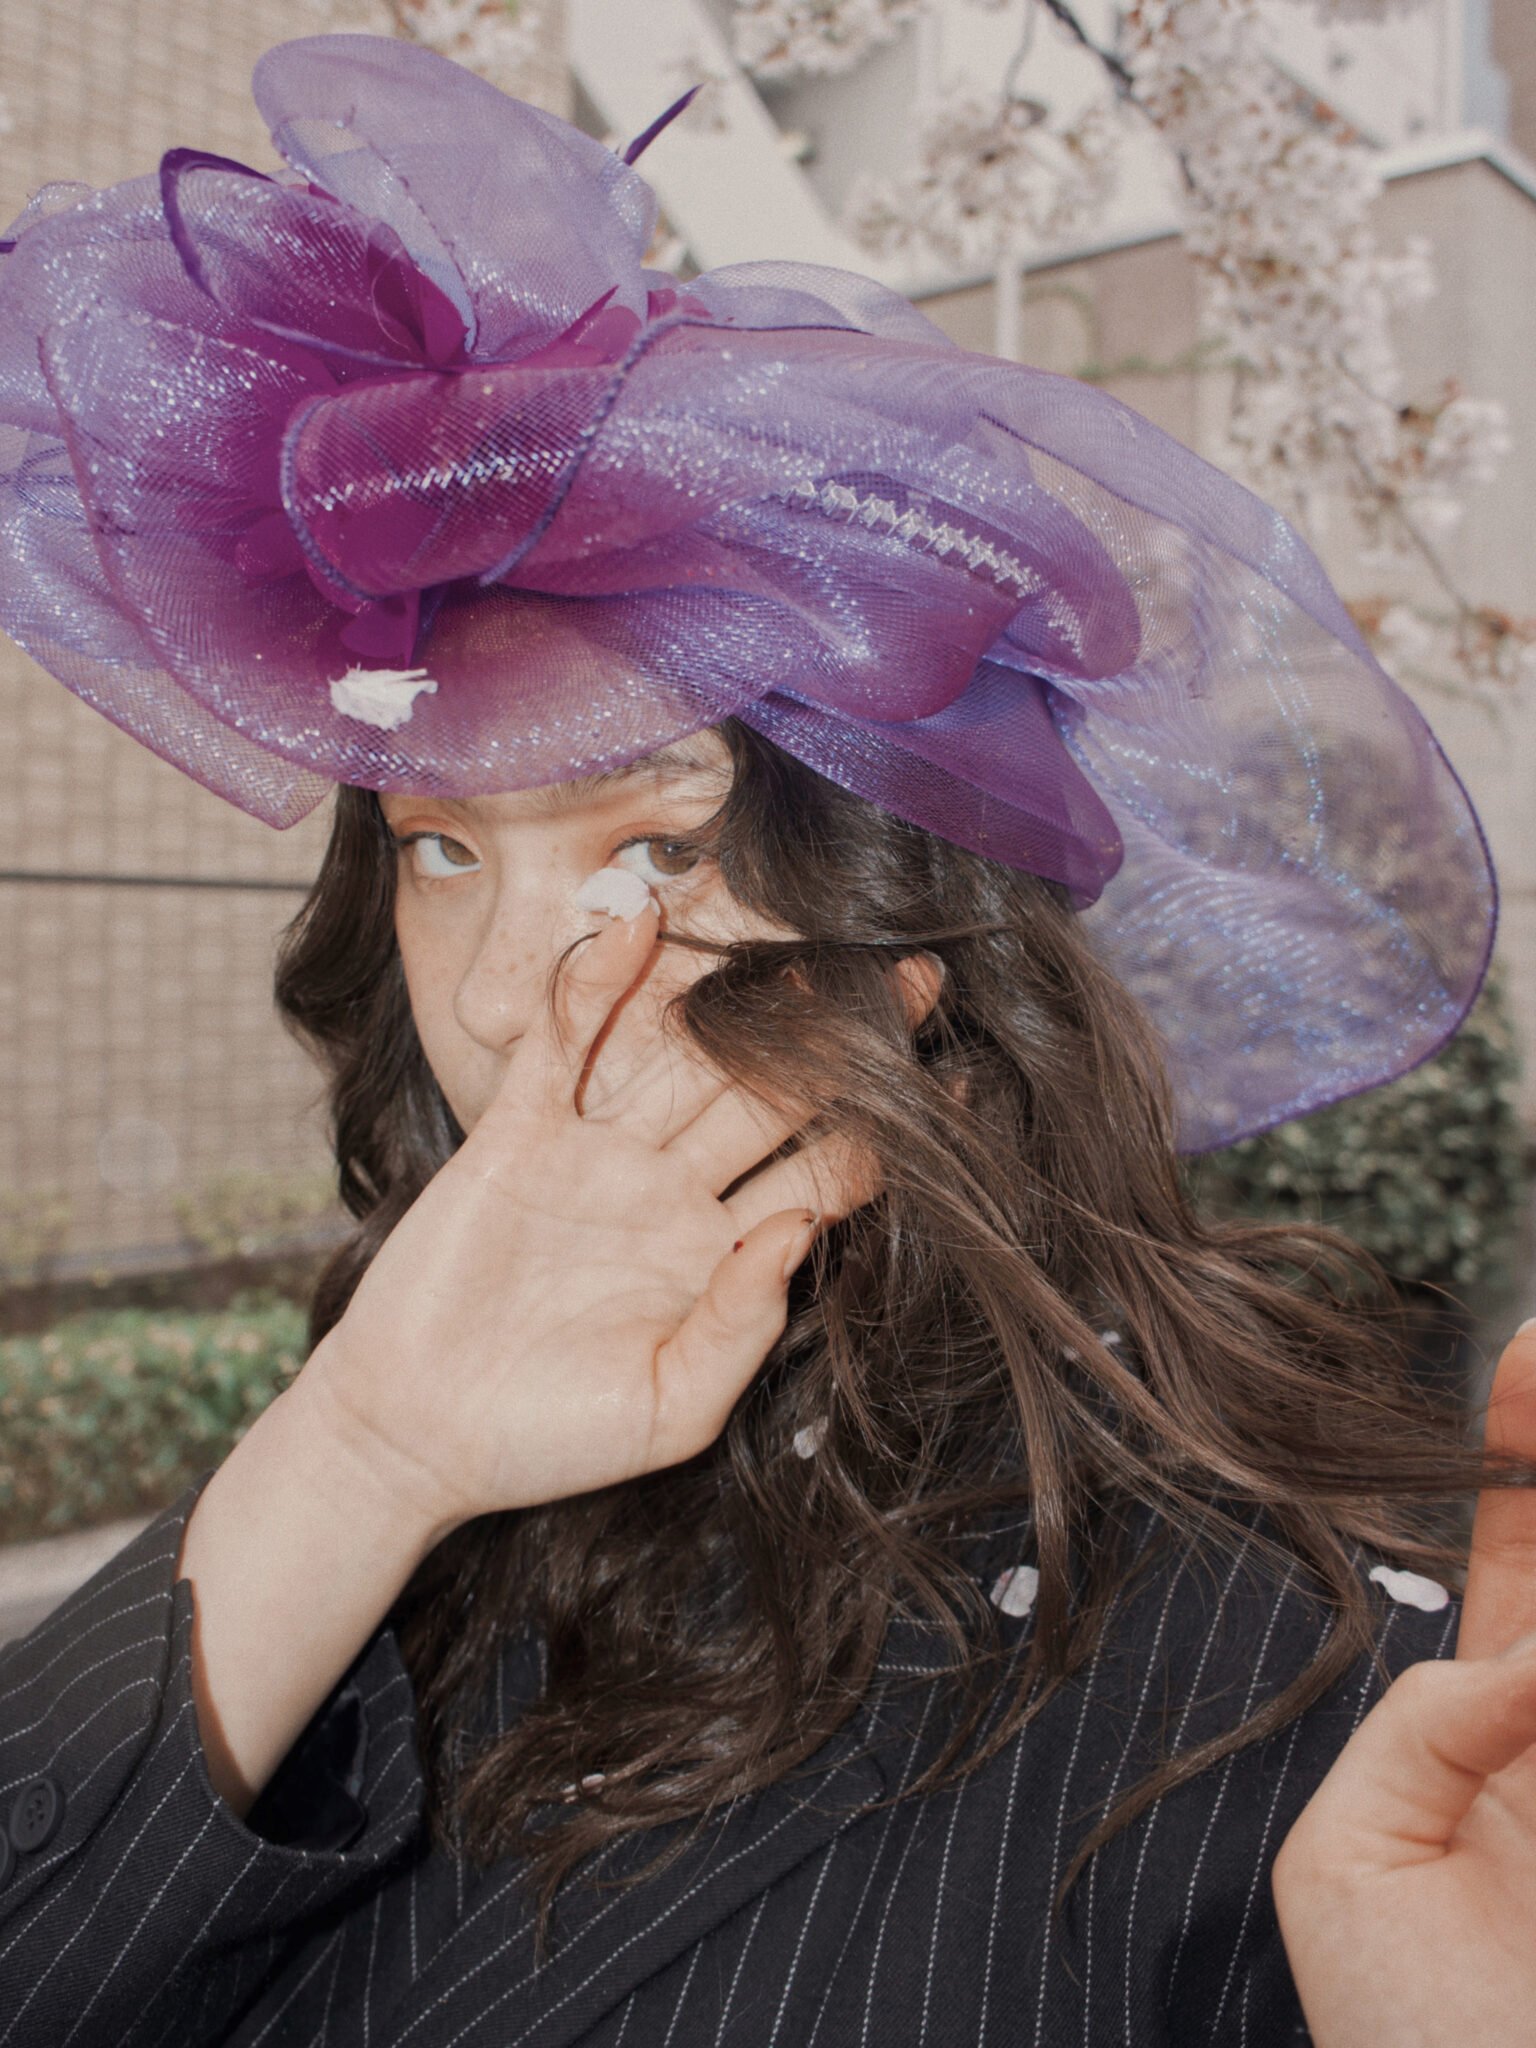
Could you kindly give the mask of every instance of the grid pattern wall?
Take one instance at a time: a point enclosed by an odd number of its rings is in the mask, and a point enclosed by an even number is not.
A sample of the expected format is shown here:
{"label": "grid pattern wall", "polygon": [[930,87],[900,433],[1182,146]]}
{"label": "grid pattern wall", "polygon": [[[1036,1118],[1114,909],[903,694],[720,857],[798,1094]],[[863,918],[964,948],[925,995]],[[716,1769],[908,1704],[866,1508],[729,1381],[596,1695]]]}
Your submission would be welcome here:
{"label": "grid pattern wall", "polygon": [[[316,1072],[278,1023],[270,997],[273,948],[300,903],[324,843],[327,808],[279,834],[212,797],[86,708],[3,638],[0,642],[0,1072],[0,1280],[33,1277],[41,1257],[65,1274],[161,1263],[209,1238],[323,1201],[329,1164]],[[383,0],[361,0],[348,11],[302,0],[0,0],[0,220],[10,221],[40,184],[59,178],[104,185],[151,170],[166,147],[190,143],[266,168],[276,162],[248,90],[254,60],[275,42],[336,27],[390,29]],[[559,105],[566,87],[552,15],[547,60],[517,90]]]}

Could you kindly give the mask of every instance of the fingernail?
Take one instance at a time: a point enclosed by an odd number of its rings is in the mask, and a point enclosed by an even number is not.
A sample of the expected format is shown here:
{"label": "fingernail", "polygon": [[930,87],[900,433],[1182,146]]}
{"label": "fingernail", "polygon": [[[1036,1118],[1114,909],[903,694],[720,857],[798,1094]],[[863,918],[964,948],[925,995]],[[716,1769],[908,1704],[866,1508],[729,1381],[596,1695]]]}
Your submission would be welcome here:
{"label": "fingernail", "polygon": [[1520,1336],[1536,1328],[1536,1317],[1531,1317],[1522,1322],[1517,1328],[1515,1335]]}
{"label": "fingernail", "polygon": [[815,1238],[821,1219],[819,1212],[806,1212],[801,1230],[792,1241],[787,1252],[782,1275],[783,1281],[787,1284],[807,1254]]}

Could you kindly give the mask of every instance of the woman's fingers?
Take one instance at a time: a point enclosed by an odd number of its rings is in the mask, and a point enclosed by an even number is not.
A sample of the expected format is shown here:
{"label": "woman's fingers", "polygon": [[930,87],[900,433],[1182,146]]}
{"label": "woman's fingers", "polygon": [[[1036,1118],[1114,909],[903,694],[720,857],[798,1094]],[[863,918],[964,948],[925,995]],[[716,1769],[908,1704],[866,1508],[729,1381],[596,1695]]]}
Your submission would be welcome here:
{"label": "woman's fingers", "polygon": [[1343,1875],[1352,1870],[1381,1870],[1423,1861],[1445,1849],[1489,1778],[1515,1763],[1536,1741],[1536,1639],[1527,1639],[1510,1654],[1467,1662],[1420,1662],[1402,1673],[1358,1727],[1306,1809],[1282,1852],[1294,1881],[1298,1864]]}
{"label": "woman's fingers", "polygon": [[764,1217],[719,1263],[704,1290],[673,1337],[661,1347],[656,1360],[658,1403],[653,1465],[660,1466],[691,1457],[716,1439],[735,1403],[785,1328],[789,1279],[810,1248],[820,1223],[815,1215],[798,1208]]}
{"label": "woman's fingers", "polygon": [[[1480,1658],[1495,1655],[1536,1628],[1536,1489],[1487,1489],[1480,1497],[1474,1524],[1457,1656]],[[1485,1431],[1485,1447],[1516,1454],[1536,1463],[1536,1328],[1536,1324],[1521,1331],[1503,1351],[1490,1394]]]}
{"label": "woman's fingers", "polygon": [[605,1044],[583,1093],[583,1115],[599,1120],[621,1123],[628,1134],[660,1148],[726,1090],[728,1082],[677,1029],[658,1023],[642,1063],[615,1078],[605,1070],[625,1052],[617,1030]]}
{"label": "woman's fingers", "polygon": [[[717,1196],[772,1155],[803,1127],[811,1113],[802,1106],[766,1105],[736,1087],[723,1085],[666,1139],[665,1148],[674,1158],[682,1160],[709,1191]],[[800,1197],[792,1190],[773,1206],[787,1207]]]}
{"label": "woman's fingers", "polygon": [[840,1220],[876,1197],[881,1190],[881,1177],[874,1156],[847,1137],[836,1135],[815,1140],[769,1165],[745,1183],[724,1205],[743,1234],[774,1213],[794,1207],[819,1214],[824,1221]]}
{"label": "woman's fingers", "polygon": [[573,1109],[577,1083],[616,1003],[637,980],[655,948],[660,915],[653,899],[633,918],[613,920],[571,953],[558,974],[550,1003],[543,1007],[517,1044],[488,1113],[493,1116],[509,1104],[523,1105],[533,1098],[554,1109]]}

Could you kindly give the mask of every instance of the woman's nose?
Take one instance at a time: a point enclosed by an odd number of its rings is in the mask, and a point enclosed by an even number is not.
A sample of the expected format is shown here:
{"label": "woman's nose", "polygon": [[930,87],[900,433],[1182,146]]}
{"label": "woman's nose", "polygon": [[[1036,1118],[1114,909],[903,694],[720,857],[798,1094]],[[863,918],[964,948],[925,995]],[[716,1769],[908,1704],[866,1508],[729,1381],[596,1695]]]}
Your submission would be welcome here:
{"label": "woman's nose", "polygon": [[453,1009],[460,1028],[475,1042],[493,1052],[509,1051],[547,1004],[552,973],[559,957],[573,941],[596,928],[597,920],[571,903],[569,891],[526,888],[502,891],[476,940],[457,983]]}

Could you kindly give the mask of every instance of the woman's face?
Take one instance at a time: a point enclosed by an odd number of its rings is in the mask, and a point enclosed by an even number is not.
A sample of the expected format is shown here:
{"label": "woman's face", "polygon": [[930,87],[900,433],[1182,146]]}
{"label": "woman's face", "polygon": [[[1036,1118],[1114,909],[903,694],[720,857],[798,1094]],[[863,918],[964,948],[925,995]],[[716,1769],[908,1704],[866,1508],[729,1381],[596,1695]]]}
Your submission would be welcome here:
{"label": "woman's face", "polygon": [[[531,790],[450,801],[384,793],[379,801],[398,850],[395,926],[415,1022],[427,1060],[461,1128],[469,1130],[490,1102],[516,1041],[547,1002],[552,967],[568,946],[607,921],[573,900],[586,878],[607,865],[628,869],[651,885],[661,906],[662,928],[721,940],[784,931],[744,910],[726,890],[714,861],[690,841],[718,810],[731,784],[731,757],[719,735],[705,730],[611,774]],[[635,987],[659,1003],[711,965],[709,954],[662,946]]]}

